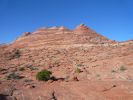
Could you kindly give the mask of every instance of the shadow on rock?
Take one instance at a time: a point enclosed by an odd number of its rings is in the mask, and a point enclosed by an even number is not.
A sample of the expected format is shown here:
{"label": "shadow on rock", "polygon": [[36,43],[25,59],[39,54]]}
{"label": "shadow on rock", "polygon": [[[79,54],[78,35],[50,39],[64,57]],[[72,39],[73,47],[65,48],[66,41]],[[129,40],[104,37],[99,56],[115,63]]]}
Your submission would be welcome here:
{"label": "shadow on rock", "polygon": [[8,100],[7,97],[9,95],[6,95],[0,94],[0,100]]}

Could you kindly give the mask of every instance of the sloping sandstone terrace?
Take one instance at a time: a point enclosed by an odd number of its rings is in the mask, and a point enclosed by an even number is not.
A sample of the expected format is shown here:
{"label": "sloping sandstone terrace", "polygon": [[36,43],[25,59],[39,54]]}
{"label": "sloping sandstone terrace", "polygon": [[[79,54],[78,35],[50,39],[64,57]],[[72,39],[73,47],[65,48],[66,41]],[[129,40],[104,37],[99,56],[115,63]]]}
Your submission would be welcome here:
{"label": "sloping sandstone terrace", "polygon": [[[118,42],[110,40],[103,36],[97,33],[83,24],[77,26],[74,30],[70,30],[62,26],[60,27],[41,28],[34,32],[27,32],[23,34],[10,44],[0,45],[0,100],[76,100],[133,100],[133,41]],[[45,69],[51,71],[54,78],[46,82],[42,81],[38,81],[36,78],[36,74],[40,71]]]}

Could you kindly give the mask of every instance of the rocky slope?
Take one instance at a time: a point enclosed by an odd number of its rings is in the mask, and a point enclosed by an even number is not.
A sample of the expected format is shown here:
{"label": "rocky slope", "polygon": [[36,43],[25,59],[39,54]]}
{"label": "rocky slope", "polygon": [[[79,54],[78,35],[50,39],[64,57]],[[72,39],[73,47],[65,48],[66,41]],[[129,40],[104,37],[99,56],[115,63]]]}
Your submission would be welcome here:
{"label": "rocky slope", "polygon": [[[60,27],[41,28],[36,31],[31,33],[29,32],[24,33],[13,42],[7,45],[0,45],[0,100],[75,100],[73,99],[80,100],[133,100],[133,54],[133,42],[132,40],[124,42],[118,42],[110,40],[103,36],[97,33],[83,24],[77,26],[74,30],[70,30],[62,26]],[[41,70],[46,69],[52,72],[52,76],[54,76],[57,80],[50,80],[47,82],[41,82],[36,80],[36,73]],[[10,74],[14,77],[9,80],[7,79]]]}

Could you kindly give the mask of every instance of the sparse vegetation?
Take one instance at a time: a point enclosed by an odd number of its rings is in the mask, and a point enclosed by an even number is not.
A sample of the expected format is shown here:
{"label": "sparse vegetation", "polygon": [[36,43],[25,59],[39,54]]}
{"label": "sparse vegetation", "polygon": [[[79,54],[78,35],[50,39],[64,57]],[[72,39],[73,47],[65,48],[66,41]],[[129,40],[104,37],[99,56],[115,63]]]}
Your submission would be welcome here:
{"label": "sparse vegetation", "polygon": [[33,81],[30,79],[24,79],[25,84],[26,83],[29,83]]}
{"label": "sparse vegetation", "polygon": [[6,81],[7,80],[16,79],[20,79],[20,76],[17,74],[13,72],[5,76]]}
{"label": "sparse vegetation", "polygon": [[100,77],[100,74],[96,74],[96,77]]}
{"label": "sparse vegetation", "polygon": [[0,68],[0,71],[4,71],[5,69],[4,68]]}
{"label": "sparse vegetation", "polygon": [[66,75],[64,79],[67,83],[70,77],[68,74],[67,77]]}
{"label": "sparse vegetation", "polygon": [[23,67],[19,67],[18,71],[19,70],[20,71],[24,71],[26,69]]}
{"label": "sparse vegetation", "polygon": [[118,69],[121,71],[123,71],[128,70],[123,66],[122,66]]}
{"label": "sparse vegetation", "polygon": [[81,69],[77,68],[76,68],[75,72],[78,73],[82,72],[81,71]]}
{"label": "sparse vegetation", "polygon": [[114,73],[117,71],[115,70],[110,71],[113,73]]}
{"label": "sparse vegetation", "polygon": [[40,81],[47,81],[51,79],[51,74],[53,73],[47,70],[43,70],[39,72],[38,72],[36,76],[36,79]]}
{"label": "sparse vegetation", "polygon": [[32,71],[34,70],[38,70],[38,68],[37,68],[32,65],[28,65],[27,67]]}
{"label": "sparse vegetation", "polygon": [[22,55],[21,54],[20,50],[16,49],[12,50],[9,54],[9,59],[11,59],[9,60],[18,58]]}
{"label": "sparse vegetation", "polygon": [[77,67],[83,67],[85,65],[81,64],[77,64]]}

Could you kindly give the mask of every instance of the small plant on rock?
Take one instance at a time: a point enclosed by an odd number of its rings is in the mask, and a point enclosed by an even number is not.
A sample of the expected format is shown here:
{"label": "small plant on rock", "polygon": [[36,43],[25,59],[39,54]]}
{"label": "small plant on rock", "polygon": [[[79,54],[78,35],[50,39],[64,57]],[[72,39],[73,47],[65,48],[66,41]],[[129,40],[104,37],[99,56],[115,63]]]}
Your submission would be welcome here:
{"label": "small plant on rock", "polygon": [[47,81],[51,79],[51,74],[53,74],[49,71],[47,70],[43,70],[39,72],[38,72],[36,76],[36,79],[40,81]]}
{"label": "small plant on rock", "polygon": [[13,72],[11,73],[6,76],[5,75],[5,79],[9,80],[14,79],[20,79],[20,76],[17,74]]}
{"label": "small plant on rock", "polygon": [[75,72],[78,73],[82,72],[81,71],[81,69],[77,68],[76,68]]}
{"label": "small plant on rock", "polygon": [[111,72],[114,73],[118,72],[117,71],[113,69]]}
{"label": "small plant on rock", "polygon": [[23,81],[26,83],[31,83],[33,81],[30,79],[24,79]]}
{"label": "small plant on rock", "polygon": [[27,67],[32,71],[34,70],[38,70],[38,68],[37,68],[32,65],[28,65]]}
{"label": "small plant on rock", "polygon": [[21,53],[19,49],[15,49],[13,50],[7,54],[9,55],[9,60],[15,59],[20,57],[21,55]]}
{"label": "small plant on rock", "polygon": [[25,69],[24,67],[21,67],[17,70],[22,71],[26,70]]}
{"label": "small plant on rock", "polygon": [[121,66],[120,69],[120,71],[123,71],[128,70],[123,66]]}

